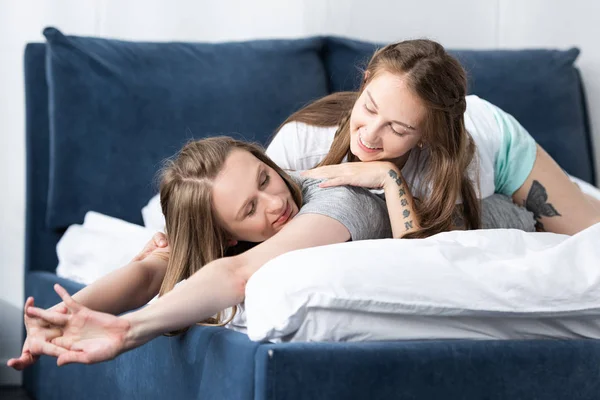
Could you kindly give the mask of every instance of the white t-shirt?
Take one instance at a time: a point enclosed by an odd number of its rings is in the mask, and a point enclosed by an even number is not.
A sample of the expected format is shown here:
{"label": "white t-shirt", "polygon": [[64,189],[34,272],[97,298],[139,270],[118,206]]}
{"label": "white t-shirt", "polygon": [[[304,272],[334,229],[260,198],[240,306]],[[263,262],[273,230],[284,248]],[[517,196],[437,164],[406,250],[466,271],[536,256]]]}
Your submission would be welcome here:
{"label": "white t-shirt", "polygon": [[[473,182],[479,177],[479,198],[485,198],[495,193],[501,193],[510,196],[523,184],[531,171],[535,162],[536,144],[533,138],[512,116],[490,103],[474,95],[468,95],[466,99],[465,126],[475,143],[477,149],[476,154],[469,168],[469,174]],[[332,143],[337,127],[318,127],[294,121],[283,126],[267,148],[267,155],[277,164],[284,169],[295,170],[305,170],[315,167],[327,154]],[[420,163],[427,163],[427,150],[414,148],[402,171],[403,176],[410,186],[413,195],[422,198],[424,194],[418,191],[421,186],[418,172],[417,158]],[[428,190],[424,184],[424,190]]]}

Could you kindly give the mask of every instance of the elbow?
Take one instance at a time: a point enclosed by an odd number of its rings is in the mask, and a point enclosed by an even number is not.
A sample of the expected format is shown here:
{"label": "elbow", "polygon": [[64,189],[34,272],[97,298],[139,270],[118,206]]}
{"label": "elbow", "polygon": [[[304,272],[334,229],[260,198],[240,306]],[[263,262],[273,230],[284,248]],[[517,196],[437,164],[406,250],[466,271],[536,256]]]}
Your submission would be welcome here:
{"label": "elbow", "polygon": [[231,266],[230,270],[230,274],[232,286],[232,293],[234,293],[236,305],[244,301],[246,288],[247,283],[250,278],[251,274],[248,273],[248,269],[245,265],[243,261],[243,257],[238,256],[234,256],[235,262]]}
{"label": "elbow", "polygon": [[248,280],[239,274],[235,274],[233,281],[233,285],[232,292],[234,296],[234,300],[235,304],[239,304],[243,302],[245,298],[246,285]]}

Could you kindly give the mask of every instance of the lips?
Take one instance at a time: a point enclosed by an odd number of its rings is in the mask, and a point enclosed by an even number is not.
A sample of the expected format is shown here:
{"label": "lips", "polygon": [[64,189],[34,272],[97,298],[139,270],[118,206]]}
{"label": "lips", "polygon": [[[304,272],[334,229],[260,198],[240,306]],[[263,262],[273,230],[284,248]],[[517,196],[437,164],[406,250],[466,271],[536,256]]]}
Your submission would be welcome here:
{"label": "lips", "polygon": [[357,142],[360,148],[365,152],[370,153],[374,153],[378,152],[382,150],[382,148],[373,148],[367,147],[367,146],[363,141],[360,132],[358,132],[357,138]]}
{"label": "lips", "polygon": [[284,211],[275,222],[275,224],[282,224],[286,222],[289,218],[291,214],[292,208],[288,202]]}

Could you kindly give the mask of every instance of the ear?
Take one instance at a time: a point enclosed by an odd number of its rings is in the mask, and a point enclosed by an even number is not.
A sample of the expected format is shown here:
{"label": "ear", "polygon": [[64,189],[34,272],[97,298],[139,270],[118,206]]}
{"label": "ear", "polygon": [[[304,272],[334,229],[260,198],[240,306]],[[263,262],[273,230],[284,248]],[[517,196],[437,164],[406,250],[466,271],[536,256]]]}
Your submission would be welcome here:
{"label": "ear", "polygon": [[232,246],[234,246],[238,244],[238,241],[234,239],[230,239],[227,241],[227,245],[231,247]]}
{"label": "ear", "polygon": [[363,82],[366,82],[368,79],[370,75],[370,72],[369,71],[365,71],[364,73],[364,77]]}

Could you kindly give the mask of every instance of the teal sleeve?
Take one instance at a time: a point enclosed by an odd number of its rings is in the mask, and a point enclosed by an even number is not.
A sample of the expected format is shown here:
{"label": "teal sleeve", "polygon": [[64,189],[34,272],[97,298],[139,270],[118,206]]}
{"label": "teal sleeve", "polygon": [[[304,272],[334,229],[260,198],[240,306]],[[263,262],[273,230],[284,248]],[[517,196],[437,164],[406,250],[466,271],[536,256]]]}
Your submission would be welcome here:
{"label": "teal sleeve", "polygon": [[495,161],[495,192],[511,196],[522,186],[532,170],[536,159],[537,145],[534,139],[520,123],[512,116],[497,107],[493,107],[495,117],[501,132],[501,141]]}

